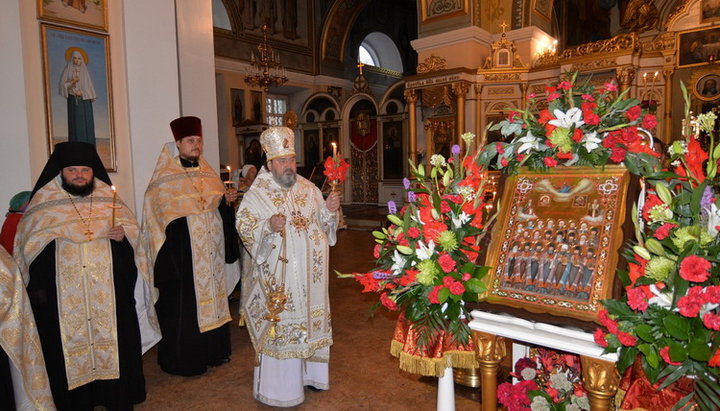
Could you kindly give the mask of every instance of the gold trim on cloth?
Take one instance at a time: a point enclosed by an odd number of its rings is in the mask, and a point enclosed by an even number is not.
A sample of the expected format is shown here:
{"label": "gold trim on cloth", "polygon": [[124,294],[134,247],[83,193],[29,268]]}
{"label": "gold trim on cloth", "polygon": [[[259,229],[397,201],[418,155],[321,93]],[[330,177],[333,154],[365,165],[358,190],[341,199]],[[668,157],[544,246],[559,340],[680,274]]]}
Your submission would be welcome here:
{"label": "gold trim on cloth", "polygon": [[[252,186],[244,196],[237,213],[236,227],[250,255],[244,259],[242,282],[242,310],[251,339],[257,354],[263,354],[277,359],[300,358],[306,359],[315,356],[320,349],[332,345],[331,319],[327,289],[328,283],[329,244],[334,244],[338,217],[328,211],[321,193],[311,182],[299,176],[291,189],[284,189],[277,184],[268,170],[261,170]],[[266,320],[269,285],[282,283],[281,236],[271,231],[268,224],[269,218],[278,213],[287,216],[286,243],[285,292],[288,298],[284,311],[279,314],[280,320],[276,325],[275,337],[269,336],[270,322]]]}
{"label": "gold trim on cloth", "polygon": [[58,239],[56,257],[57,285],[60,331],[69,390],[76,388],[95,380],[116,379],[120,377],[113,271],[110,244],[105,238],[79,244],[63,239]]}
{"label": "gold trim on cloth", "polygon": [[[92,196],[71,199],[56,178],[36,192],[19,224],[15,241],[16,259],[26,283],[29,281],[29,266],[48,244],[57,240],[56,255],[56,282],[61,335],[67,375],[70,389],[98,379],[110,379],[119,377],[114,285],[113,281],[111,241],[107,236],[110,229],[112,215],[113,193],[110,186],[95,178],[95,188]],[[159,338],[159,327],[151,296],[151,283],[145,250],[140,240],[140,232],[135,217],[121,199],[116,199],[115,224],[123,226],[127,238],[134,250],[134,258],[142,288],[144,301],[135,301],[144,349],[151,347]],[[92,241],[84,234],[88,229],[93,232]]]}
{"label": "gold trim on cloth", "polygon": [[191,240],[191,246],[198,321],[200,332],[205,332],[219,327],[231,320],[227,298],[224,246],[223,224],[217,208],[225,193],[225,189],[221,180],[204,158],[200,158],[198,167],[185,169],[171,152],[174,142],[164,146],[159,158],[152,178],[145,194],[143,216],[143,232],[149,245],[152,268],[159,251],[165,241],[165,230],[168,224],[179,218],[186,217]]}
{"label": "gold trim on cloth", "polygon": [[3,248],[0,252],[0,345],[7,355],[14,366],[20,371],[24,390],[34,407],[38,410],[55,410],[47,375],[43,354],[32,311],[22,278],[15,263]]}

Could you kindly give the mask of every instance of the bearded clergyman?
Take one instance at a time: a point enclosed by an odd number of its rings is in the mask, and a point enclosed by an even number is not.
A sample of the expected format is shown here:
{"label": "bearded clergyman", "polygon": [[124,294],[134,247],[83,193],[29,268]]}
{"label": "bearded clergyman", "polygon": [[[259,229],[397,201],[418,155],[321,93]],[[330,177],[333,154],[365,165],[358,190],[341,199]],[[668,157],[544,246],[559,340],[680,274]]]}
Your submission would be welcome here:
{"label": "bearded clergyman", "polygon": [[15,245],[15,256],[27,284],[27,291],[37,325],[51,390],[56,407],[60,410],[90,410],[98,406],[110,409],[131,409],[134,404],[144,401],[146,394],[141,355],[159,340],[159,330],[153,304],[152,287],[146,256],[135,217],[118,195],[93,145],[80,142],[65,142],[56,145],[34,188],[30,202],[18,227]]}
{"label": "bearded clergyman", "polygon": [[296,174],[296,161],[293,131],[286,127],[271,127],[261,134],[260,141],[268,160],[245,195],[237,211],[236,226],[249,255],[244,261],[242,284],[242,311],[257,355],[254,376],[253,396],[259,401],[269,405],[288,407],[304,402],[304,389],[325,390],[329,388],[329,355],[332,342],[328,285],[329,246],[335,244],[340,202],[339,193],[333,192],[325,200],[320,190],[311,182]]}

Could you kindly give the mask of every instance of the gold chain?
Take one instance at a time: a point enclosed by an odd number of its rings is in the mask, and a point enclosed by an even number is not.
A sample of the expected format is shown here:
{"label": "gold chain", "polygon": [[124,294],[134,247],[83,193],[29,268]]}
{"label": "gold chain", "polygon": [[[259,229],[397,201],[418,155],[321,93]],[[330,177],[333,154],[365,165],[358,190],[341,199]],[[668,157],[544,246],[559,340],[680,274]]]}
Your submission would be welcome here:
{"label": "gold chain", "polygon": [[72,197],[69,193],[66,193],[82,223],[86,226],[86,230],[84,234],[87,236],[88,241],[91,241],[93,233],[90,228],[91,219],[92,219],[93,198],[93,194],[90,195],[90,206],[89,215],[87,220],[82,216],[74,201]]}
{"label": "gold chain", "polygon": [[202,208],[204,208],[206,204],[206,200],[203,197],[203,189],[204,187],[203,178],[201,175],[201,167],[199,164],[198,168],[198,172],[200,175],[200,181],[201,189],[198,189],[194,182],[192,176],[188,173],[187,168],[183,167],[186,176],[190,181],[195,191],[199,194],[199,198],[198,202],[199,202]]}

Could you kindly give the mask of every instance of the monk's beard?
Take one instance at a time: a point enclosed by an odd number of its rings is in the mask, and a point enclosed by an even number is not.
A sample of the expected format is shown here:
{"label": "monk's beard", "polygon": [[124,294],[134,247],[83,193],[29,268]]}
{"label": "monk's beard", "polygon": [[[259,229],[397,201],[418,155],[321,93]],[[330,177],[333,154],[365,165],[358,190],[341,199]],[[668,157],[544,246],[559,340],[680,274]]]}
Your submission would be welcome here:
{"label": "monk's beard", "polygon": [[276,175],[273,171],[273,178],[277,184],[285,188],[291,188],[295,184],[297,179],[296,174],[293,170],[288,168],[280,175]]}
{"label": "monk's beard", "polygon": [[94,178],[87,183],[79,186],[68,182],[62,177],[62,188],[70,194],[74,196],[86,197],[91,194],[94,190],[95,186],[94,182]]}

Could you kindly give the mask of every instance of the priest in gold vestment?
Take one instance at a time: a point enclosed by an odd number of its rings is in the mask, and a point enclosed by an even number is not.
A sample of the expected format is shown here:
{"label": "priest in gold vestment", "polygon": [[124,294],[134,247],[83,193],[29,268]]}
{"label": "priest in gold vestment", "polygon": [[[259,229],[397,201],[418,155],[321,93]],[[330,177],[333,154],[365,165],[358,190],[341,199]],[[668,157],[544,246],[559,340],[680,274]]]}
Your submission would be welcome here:
{"label": "priest in gold vestment", "polygon": [[58,410],[91,410],[97,406],[118,410],[129,409],[146,398],[142,365],[142,354],[160,339],[152,298],[152,289],[145,251],[140,240],[139,227],[134,216],[112,188],[110,179],[93,145],[79,142],[58,143],[36,184],[25,214],[18,227],[15,243],[15,256],[27,286],[27,291],[37,325],[54,402]]}
{"label": "priest in gold vestment", "polygon": [[55,410],[46,371],[44,359],[32,311],[21,276],[14,261],[4,248],[0,247],[0,308],[0,410],[32,410]]}
{"label": "priest in gold vestment", "polygon": [[143,227],[151,259],[155,284],[159,292],[156,308],[163,337],[158,347],[158,363],[165,372],[176,375],[191,376],[203,374],[209,366],[218,366],[228,361],[231,353],[228,297],[238,280],[240,270],[231,271],[225,266],[237,261],[239,254],[238,238],[234,228],[234,209],[231,205],[238,195],[235,189],[226,190],[218,175],[203,157],[202,123],[198,117],[186,116],[170,122],[175,141],[164,145],[144,198]]}
{"label": "priest in gold vestment", "polygon": [[236,223],[243,243],[249,253],[243,264],[242,291],[242,312],[257,355],[254,373],[253,394],[256,399],[268,405],[288,407],[304,402],[304,387],[325,390],[329,388],[329,349],[332,343],[328,286],[329,245],[335,245],[340,201],[338,193],[331,193],[325,201],[321,192],[313,183],[296,174],[294,135],[291,129],[284,127],[272,127],[262,133],[260,140],[268,160],[245,195],[238,209]]}

